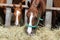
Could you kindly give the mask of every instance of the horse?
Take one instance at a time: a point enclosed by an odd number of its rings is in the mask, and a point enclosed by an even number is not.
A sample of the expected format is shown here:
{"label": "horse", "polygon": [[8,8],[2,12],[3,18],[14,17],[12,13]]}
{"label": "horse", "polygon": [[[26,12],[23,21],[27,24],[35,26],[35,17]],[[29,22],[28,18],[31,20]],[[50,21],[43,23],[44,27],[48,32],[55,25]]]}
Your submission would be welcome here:
{"label": "horse", "polygon": [[[39,22],[39,19],[41,16],[43,12],[44,14],[46,5],[44,4],[46,4],[45,1],[46,0],[33,0],[29,9],[28,10],[27,14],[26,15],[28,19],[27,32],[30,36],[31,35],[33,31],[33,29],[37,28],[37,26]],[[38,22],[37,23],[37,21],[38,21]]]}
{"label": "horse", "polygon": [[[0,6],[0,16],[2,17],[3,23],[4,25],[5,21],[5,17],[6,7],[2,6]],[[4,3],[5,5],[6,1],[7,0],[0,0],[0,3]]]}
{"label": "horse", "polygon": [[[3,2],[5,5],[6,1],[7,0],[0,0],[1,5]],[[7,7],[1,6],[0,7],[5,9],[4,11],[4,13],[6,9],[5,8]]]}
{"label": "horse", "polygon": [[[14,8],[13,7],[14,11],[13,14],[14,12],[14,22],[16,23],[14,23],[16,26],[20,24],[18,23],[21,23],[20,26],[24,24],[23,23],[24,17],[23,19],[24,15],[25,14],[21,14],[25,12],[24,11],[22,7],[22,4],[26,4],[25,3],[26,0],[20,0],[16,1],[18,0],[13,0],[14,2],[13,1]],[[14,4],[19,4],[20,6],[21,7],[16,7]],[[22,23],[21,21],[22,18]],[[22,13],[22,11],[23,11],[23,12]]]}
{"label": "horse", "polygon": [[[58,25],[58,20],[59,20],[57,16],[59,16],[60,15],[60,11],[54,10],[52,16],[53,17],[52,20],[52,28],[59,28],[55,25]],[[60,7],[60,0],[53,0],[53,7]]]}
{"label": "horse", "polygon": [[[15,21],[15,25],[18,25],[22,15],[22,5],[20,4],[20,7],[13,6],[15,7],[11,8],[15,10],[11,10],[13,11],[13,16],[12,14],[13,18],[13,21]],[[1,12],[0,13],[3,19],[5,25],[5,17],[6,13],[5,15],[6,11],[6,7],[4,6],[0,6],[0,10]],[[18,0],[17,2],[13,0],[13,5],[15,4],[26,2],[23,0]],[[2,3],[6,4],[6,0],[0,0],[0,3]],[[13,24],[14,24],[14,23],[13,22]]]}
{"label": "horse", "polygon": [[21,6],[17,7],[14,5],[14,11],[15,21],[15,25],[18,26],[20,21],[22,17],[22,4],[20,3],[19,5]]}

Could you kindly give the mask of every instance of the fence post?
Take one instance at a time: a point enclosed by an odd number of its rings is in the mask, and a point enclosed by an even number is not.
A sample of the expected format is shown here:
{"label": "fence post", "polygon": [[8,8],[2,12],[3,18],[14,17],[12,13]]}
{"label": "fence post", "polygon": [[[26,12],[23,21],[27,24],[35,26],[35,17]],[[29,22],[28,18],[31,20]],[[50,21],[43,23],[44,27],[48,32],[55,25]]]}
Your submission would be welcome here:
{"label": "fence post", "polygon": [[[6,8],[6,14],[5,23],[5,27],[9,27],[10,26],[11,18],[11,8]],[[7,4],[12,4],[12,0],[7,0]]]}
{"label": "fence post", "polygon": [[[45,26],[49,28],[51,28],[52,16],[52,11],[46,11],[45,23]],[[47,7],[52,7],[53,5],[53,0],[47,0]]]}

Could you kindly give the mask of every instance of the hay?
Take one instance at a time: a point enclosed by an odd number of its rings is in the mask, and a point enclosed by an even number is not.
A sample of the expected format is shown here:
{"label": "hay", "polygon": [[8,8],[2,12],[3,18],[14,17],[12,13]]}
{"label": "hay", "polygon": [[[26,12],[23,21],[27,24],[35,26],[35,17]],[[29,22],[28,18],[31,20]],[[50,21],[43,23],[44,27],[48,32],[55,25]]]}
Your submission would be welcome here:
{"label": "hay", "polygon": [[48,28],[44,27],[40,28],[37,30],[35,35],[30,36],[25,33],[25,26],[20,27],[16,27],[4,28],[1,26],[0,29],[0,40],[60,40],[60,29],[58,30],[53,30],[53,31]]}

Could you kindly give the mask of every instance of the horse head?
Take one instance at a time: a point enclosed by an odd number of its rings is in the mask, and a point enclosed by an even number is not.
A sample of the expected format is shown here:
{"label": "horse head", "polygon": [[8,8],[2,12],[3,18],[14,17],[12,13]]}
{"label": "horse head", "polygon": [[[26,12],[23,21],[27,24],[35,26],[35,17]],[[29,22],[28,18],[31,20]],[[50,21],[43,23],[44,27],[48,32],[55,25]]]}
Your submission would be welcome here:
{"label": "horse head", "polygon": [[[41,16],[44,11],[45,13],[45,4],[44,0],[33,0],[33,1],[30,8],[29,9],[27,13],[28,23],[27,27],[28,25],[27,32],[29,34],[33,33],[32,32],[32,28],[36,28],[38,24],[40,19],[39,14]],[[39,6],[41,7],[37,8],[39,4],[41,5]]]}
{"label": "horse head", "polygon": [[21,21],[22,13],[22,5],[21,3],[19,7],[16,7],[15,5],[14,9],[15,21],[15,25],[19,25],[20,19]]}
{"label": "horse head", "polygon": [[35,26],[37,22],[38,12],[38,10],[36,8],[32,7],[33,9],[34,10],[30,9],[28,10],[27,15],[28,21],[27,19],[28,23],[28,26],[27,24],[28,28],[27,30],[28,34],[31,34],[32,30],[32,28],[36,28],[32,26]]}

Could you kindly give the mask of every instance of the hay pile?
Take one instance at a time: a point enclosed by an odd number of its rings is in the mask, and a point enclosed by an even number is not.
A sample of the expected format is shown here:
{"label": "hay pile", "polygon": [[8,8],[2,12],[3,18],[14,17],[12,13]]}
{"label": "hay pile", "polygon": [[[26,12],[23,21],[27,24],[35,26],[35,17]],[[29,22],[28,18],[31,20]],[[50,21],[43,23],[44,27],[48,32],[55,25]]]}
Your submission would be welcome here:
{"label": "hay pile", "polygon": [[0,30],[0,40],[60,40],[60,29],[58,30],[53,30],[53,31],[45,27],[40,28],[37,30],[35,35],[31,36],[27,35],[24,30],[25,26],[19,27],[15,27],[7,28],[3,28],[1,25]]}

